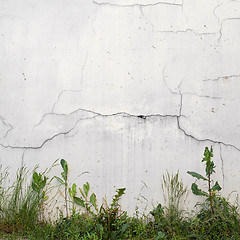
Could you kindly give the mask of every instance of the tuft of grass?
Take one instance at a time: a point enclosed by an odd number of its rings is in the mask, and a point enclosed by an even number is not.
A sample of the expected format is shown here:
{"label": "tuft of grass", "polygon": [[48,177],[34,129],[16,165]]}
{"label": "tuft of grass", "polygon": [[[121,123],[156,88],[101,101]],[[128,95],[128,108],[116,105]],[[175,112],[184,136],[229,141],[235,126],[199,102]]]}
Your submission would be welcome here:
{"label": "tuft of grass", "polygon": [[179,222],[184,217],[184,213],[183,204],[185,203],[187,195],[187,187],[184,187],[183,181],[179,178],[179,170],[174,176],[173,172],[171,175],[168,171],[163,175],[162,179],[162,183],[161,185],[164,198],[165,206],[165,214],[168,221],[172,223],[175,222]]}
{"label": "tuft of grass", "polygon": [[[47,182],[47,177],[42,173],[37,173],[36,171],[37,167],[33,169],[32,175],[28,172],[25,166],[22,166],[17,172],[17,176],[15,182],[11,186],[6,188],[6,190],[1,189],[1,208],[0,231],[7,233],[21,232],[35,227],[35,224],[39,223],[43,217],[44,203],[47,198],[46,194]],[[29,185],[27,182],[27,178],[31,176],[31,182]],[[6,181],[7,173],[5,173],[2,180]]]}

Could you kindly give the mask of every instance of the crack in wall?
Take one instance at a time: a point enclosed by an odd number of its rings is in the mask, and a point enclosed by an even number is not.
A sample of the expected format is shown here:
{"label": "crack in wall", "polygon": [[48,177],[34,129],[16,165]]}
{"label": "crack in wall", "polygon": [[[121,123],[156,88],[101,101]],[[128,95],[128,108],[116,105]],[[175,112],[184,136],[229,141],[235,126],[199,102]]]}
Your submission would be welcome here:
{"label": "crack in wall", "polygon": [[230,78],[239,78],[240,76],[240,75],[229,75],[225,76],[221,76],[217,78],[213,79],[205,79],[202,81],[217,81],[222,80],[220,79],[226,80]]}
{"label": "crack in wall", "polygon": [[[226,1],[216,6],[213,11],[213,15],[217,18],[218,22],[218,23],[220,26],[220,27],[219,31],[213,32],[207,32],[199,33],[195,31],[195,30],[191,28],[187,28],[184,30],[177,30],[170,31],[172,30],[163,31],[165,30],[161,31],[161,30],[159,31],[155,30],[154,26],[150,19],[146,17],[143,13],[143,10],[141,10],[142,12],[142,16],[148,21],[151,26],[153,34],[154,33],[168,33],[175,34],[191,32],[197,36],[212,35],[220,34],[219,35],[218,42],[219,44],[222,37],[222,31],[224,22],[234,20],[240,20],[240,18],[226,18],[221,21],[223,22],[220,22],[220,18],[216,15],[216,10],[225,3],[228,1]],[[186,18],[186,16],[184,13],[183,6],[184,8],[184,1],[181,2],[183,3],[179,6],[182,8],[183,15],[184,14]],[[230,0],[229,2],[231,2]]]}
{"label": "crack in wall", "polygon": [[140,4],[139,9],[140,13],[142,17],[142,18],[146,19],[146,18],[143,11],[142,6]]}
{"label": "crack in wall", "polygon": [[134,7],[138,6],[145,7],[161,5],[167,5],[178,6],[182,6],[182,3],[173,3],[160,1],[155,3],[144,4],[139,3],[131,4],[118,4],[112,3],[108,1],[104,2],[98,2],[94,0],[93,0],[93,4],[95,4],[101,6],[107,5],[115,7]]}
{"label": "crack in wall", "polygon": [[[99,113],[89,110],[80,108],[74,111],[74,112],[79,111],[83,111],[96,114],[96,115],[90,118],[80,119],[77,120],[73,127],[66,131],[55,134],[51,137],[43,141],[43,143],[38,146],[15,146],[0,144],[0,146],[4,148],[19,149],[24,149],[22,150],[30,149],[35,150],[40,149],[48,142],[62,135],[67,135],[73,131],[76,127],[78,123],[82,120],[94,119],[98,117],[109,117],[120,116],[130,118],[138,118],[143,119],[143,121],[147,120],[149,118],[175,118],[177,122],[177,126],[180,131],[187,137],[189,137],[194,140],[198,142],[209,142],[217,144],[221,144],[227,147],[231,147],[240,152],[240,148],[239,148],[232,144],[226,143],[212,139],[207,138],[203,139],[199,139],[189,133],[181,127],[180,120],[181,117],[184,117],[181,112],[182,110],[182,99],[181,97],[180,108],[180,114],[178,115],[163,115],[159,114],[141,115],[134,115],[124,112],[120,112],[112,114],[103,114]],[[74,136],[75,134],[71,135]]]}
{"label": "crack in wall", "polygon": [[173,91],[168,85],[166,80],[165,73],[166,66],[165,66],[162,72],[162,74],[163,80],[166,86],[172,94],[179,95],[180,97],[179,112],[179,116],[185,117],[187,116],[182,115],[182,107],[183,95],[189,95],[196,96],[202,98],[207,98],[215,100],[220,100],[224,98],[219,97],[215,97],[207,95],[199,95],[195,93],[189,92],[182,92],[180,88],[181,88],[182,82],[183,84],[184,79],[179,83],[178,88],[178,92]]}
{"label": "crack in wall", "polygon": [[[240,20],[240,18],[227,18],[223,19],[221,23],[219,18],[219,24],[220,26],[219,31],[213,32],[207,32],[199,33],[195,31],[196,30],[190,28],[186,28],[185,30],[168,30],[170,31],[162,30],[155,30],[153,23],[146,17],[145,18],[149,23],[151,26],[153,34],[154,33],[164,33],[177,34],[191,32],[195,35],[198,36],[211,35],[215,35],[219,34],[218,40],[218,43],[220,43],[222,36],[223,24],[227,21]],[[214,12],[213,14],[218,18]]]}
{"label": "crack in wall", "polygon": [[220,23],[220,18],[216,15],[216,11],[218,8],[226,3],[231,1],[232,0],[228,1],[230,0],[226,1],[225,1],[219,4],[214,8],[213,12],[214,16],[217,18],[219,25]]}
{"label": "crack in wall", "polygon": [[182,128],[180,124],[180,118],[182,116],[177,117],[177,122],[179,130],[181,130],[184,134],[186,136],[191,138],[196,141],[201,142],[211,142],[217,144],[221,144],[225,146],[226,147],[231,147],[238,151],[239,152],[240,152],[240,148],[239,148],[232,144],[228,143],[224,143],[224,142],[211,139],[207,138],[201,139],[199,139],[195,137]]}
{"label": "crack in wall", "polygon": [[67,116],[75,112],[75,111],[69,114],[65,114],[61,113],[61,114],[53,112],[55,111],[55,108],[57,104],[58,104],[62,95],[66,92],[81,92],[81,90],[71,90],[73,89],[68,90],[64,89],[66,90],[61,90],[61,91],[58,96],[56,102],[53,104],[51,112],[45,113],[42,117],[40,121],[33,126],[33,129],[40,125],[41,125],[41,124],[45,118],[46,117],[49,115],[63,116]]}
{"label": "crack in wall", "polygon": [[224,187],[225,176],[224,173],[224,162],[222,156],[222,150],[221,143],[219,144],[219,148],[221,163],[222,164],[221,167],[223,182],[223,189]]}
{"label": "crack in wall", "polygon": [[7,149],[9,148],[14,149],[21,149],[25,150],[29,149],[34,150],[40,149],[48,142],[52,140],[61,135],[66,135],[71,132],[74,128],[74,127],[69,130],[65,132],[61,132],[56,134],[49,138],[43,141],[43,143],[39,146],[17,146],[5,145],[0,143],[0,146]]}
{"label": "crack in wall", "polygon": [[217,9],[225,4],[227,5],[228,3],[233,2],[238,2],[238,0],[227,0],[225,1],[224,1],[216,6],[213,11],[214,16],[217,18],[219,25],[221,23],[220,20],[219,16],[216,14],[216,11]]}
{"label": "crack in wall", "polygon": [[81,67],[81,75],[82,79],[81,80],[83,84],[84,78],[84,73],[88,58],[88,51],[85,57],[84,61]]}
{"label": "crack in wall", "polygon": [[[142,17],[146,19],[149,23],[151,26],[153,34],[154,33],[166,33],[175,34],[191,32],[197,36],[211,35],[215,35],[219,34],[218,41],[219,44],[220,42],[222,37],[222,33],[223,25],[226,21],[236,20],[240,20],[240,18],[227,18],[223,19],[220,23],[220,18],[217,16],[216,11],[217,9],[225,3],[227,2],[227,1],[217,5],[213,10],[213,14],[217,19],[220,26],[219,30],[215,32],[206,32],[200,33],[191,28],[187,28],[184,30],[177,30],[173,31],[169,30],[165,31],[159,31],[155,30],[154,26],[150,19],[146,17],[144,13],[142,8],[144,7],[155,6],[161,4],[176,6],[178,6],[182,8],[182,11],[185,16],[183,8],[184,6],[184,0],[182,0],[182,2],[181,4],[177,3],[161,2],[146,4],[141,4],[141,3],[121,5],[122,4],[117,4],[109,2],[98,2],[94,0],[93,0],[93,4],[100,5],[98,6],[104,5],[108,5],[118,7],[133,7],[138,6]],[[228,1],[231,2],[231,1],[232,0]]]}
{"label": "crack in wall", "polygon": [[9,128],[6,132],[4,136],[2,137],[3,139],[6,138],[10,131],[14,129],[12,125],[6,122],[6,121],[1,115],[0,118],[3,124],[4,125]]}
{"label": "crack in wall", "polygon": [[[77,120],[73,127],[66,131],[55,134],[51,137],[43,141],[43,143],[38,146],[15,146],[0,144],[3,148],[22,149],[30,149],[34,150],[42,148],[46,143],[54,139],[59,136],[63,135],[67,135],[73,131],[81,120],[85,120],[94,119],[98,117],[109,117],[120,116],[130,118],[140,118],[146,120],[144,119],[155,117],[167,118],[165,117],[175,118],[179,116],[177,115],[163,115],[159,114],[141,115],[133,115],[125,112],[121,112],[110,114],[102,114],[89,110],[79,108],[70,114],[73,114],[74,112],[83,111],[96,114],[95,116],[88,118],[81,118]],[[69,114],[62,114],[60,115],[68,116]]]}
{"label": "crack in wall", "polygon": [[224,98],[220,97],[215,97],[207,95],[200,95],[195,93],[189,92],[183,92],[182,95],[189,95],[196,96],[202,98],[207,98],[215,100],[221,100]]}
{"label": "crack in wall", "polygon": [[181,79],[183,80],[179,83],[178,88],[178,92],[173,91],[168,85],[166,80],[165,73],[166,65],[163,69],[162,73],[162,77],[164,82],[166,86],[172,94],[178,95],[180,96],[179,111],[178,117],[182,116],[183,117],[187,117],[183,115],[182,114],[182,109],[183,97],[183,93],[182,93],[180,88],[182,84],[184,79]]}
{"label": "crack in wall", "polygon": [[151,23],[150,23],[152,26],[154,34],[155,33],[170,33],[175,34],[184,33],[191,32],[195,35],[197,36],[210,35],[215,35],[219,33],[217,32],[209,32],[199,33],[194,30],[190,28],[188,28],[185,30],[179,30],[173,31],[175,30],[171,31],[170,30],[168,31],[164,31],[166,30],[160,31],[162,30],[158,31],[154,30],[153,24]]}
{"label": "crack in wall", "polygon": [[[174,92],[168,85],[166,80],[165,71],[166,67],[165,65],[162,72],[162,76],[164,83],[168,89],[172,94],[179,95],[179,92]],[[182,81],[181,83],[178,85],[181,85]]]}
{"label": "crack in wall", "polygon": [[222,21],[220,25],[219,35],[218,42],[219,44],[220,42],[222,37],[222,33],[223,25],[226,21],[229,21],[240,20],[240,18],[226,18],[223,20]]}
{"label": "crack in wall", "polygon": [[[220,148],[220,151],[222,151],[221,146],[231,147],[240,152],[239,148],[231,144],[222,142],[207,138],[203,139],[199,139],[187,132],[181,125],[181,117],[186,117],[182,115],[183,103],[183,95],[194,95],[200,97],[215,99],[222,99],[222,98],[207,96],[209,95],[198,95],[194,93],[182,92],[180,88],[183,81],[178,85],[178,92],[171,89],[168,85],[165,78],[164,74],[165,68],[163,70],[163,79],[166,86],[172,94],[179,95],[179,113],[176,115],[164,115],[160,114],[140,115],[134,115],[124,112],[120,112],[112,114],[103,114],[89,110],[83,109],[80,108],[68,114],[60,113],[54,113],[55,109],[61,98],[64,93],[69,91],[72,92],[80,92],[80,90],[62,90],[58,96],[56,102],[53,104],[51,112],[45,113],[42,117],[40,121],[34,126],[34,128],[42,124],[43,120],[49,115],[64,116],[69,116],[80,111],[88,112],[95,115],[93,117],[79,118],[76,122],[73,127],[63,132],[60,132],[43,141],[39,146],[15,146],[0,144],[3,148],[22,149],[39,149],[43,147],[46,143],[62,135],[67,135],[73,131],[79,122],[79,121],[93,119],[99,117],[112,117],[117,116],[139,118],[145,120],[152,117],[167,117],[176,118],[177,122],[178,129],[187,137],[189,137],[199,142],[204,142],[208,141],[214,143],[219,144]],[[223,19],[221,23],[219,32],[210,33],[198,33],[193,29],[187,28],[186,30],[172,31],[155,31],[154,26],[149,19],[146,18],[143,11],[143,7],[155,6],[161,4],[166,4],[175,6],[179,6],[183,8],[183,4],[176,4],[165,2],[160,2],[152,4],[140,4],[124,5],[114,4],[110,2],[99,3],[99,2],[93,0],[93,3],[97,5],[109,5],[119,7],[139,7],[142,16],[148,20],[152,27],[152,31],[156,33],[174,33],[174,34],[191,32],[198,36],[205,35],[213,35],[219,33],[219,37],[218,41],[219,43],[222,37],[222,32],[223,26],[226,21],[236,20],[240,20],[240,18],[229,18]],[[223,79],[232,78],[236,78],[240,77],[240,75],[228,75],[230,76],[225,76],[214,79],[205,79],[202,81],[217,81]],[[6,123],[4,118],[0,117],[4,125],[8,126],[9,128],[5,134],[4,139],[8,134],[13,128],[11,125]],[[81,68],[82,72],[82,81],[84,78],[84,71],[88,57],[88,53],[85,58]],[[214,9],[213,14],[218,18],[219,24],[220,20],[216,13],[217,8],[221,6],[224,3],[217,5]],[[222,155],[221,157],[222,162],[223,164]],[[73,137],[76,133],[72,135]]]}

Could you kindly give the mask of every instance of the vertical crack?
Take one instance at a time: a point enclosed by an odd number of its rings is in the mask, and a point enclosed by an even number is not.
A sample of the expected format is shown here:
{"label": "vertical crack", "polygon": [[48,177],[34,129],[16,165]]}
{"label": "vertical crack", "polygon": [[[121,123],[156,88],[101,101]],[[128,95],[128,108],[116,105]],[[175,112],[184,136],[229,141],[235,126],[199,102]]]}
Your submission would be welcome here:
{"label": "vertical crack", "polygon": [[240,18],[225,18],[221,23],[219,33],[218,43],[220,43],[222,37],[222,33],[223,25],[226,21],[239,20],[240,20]]}
{"label": "vertical crack", "polygon": [[2,138],[6,138],[9,132],[13,129],[14,129],[12,125],[6,122],[6,121],[1,115],[0,118],[3,124],[4,125],[9,128],[6,132]]}
{"label": "vertical crack", "polygon": [[142,17],[143,18],[145,18],[142,7],[143,6],[139,5],[139,10]]}
{"label": "vertical crack", "polygon": [[223,189],[224,187],[225,176],[224,173],[224,161],[222,157],[222,150],[221,143],[219,143],[220,154],[221,164],[222,164],[221,167],[223,182]]}
{"label": "vertical crack", "polygon": [[178,88],[179,88],[180,101],[179,110],[179,117],[183,116],[182,115],[182,111],[183,99],[183,95],[180,89],[180,86],[182,82],[181,82]]}
{"label": "vertical crack", "polygon": [[81,75],[82,79],[81,80],[83,84],[84,81],[84,73],[86,65],[88,58],[88,51],[85,57],[84,61],[81,68]]}
{"label": "vertical crack", "polygon": [[214,8],[213,12],[214,16],[217,18],[219,25],[220,23],[220,19],[218,15],[216,14],[216,10],[221,6],[227,2],[231,2],[229,0],[227,1],[225,1],[219,4]]}
{"label": "vertical crack", "polygon": [[69,89],[71,90],[61,90],[61,91],[58,96],[56,101],[53,105],[52,110],[50,112],[46,113],[42,116],[41,120],[33,126],[33,129],[40,125],[42,123],[46,116],[51,115],[67,115],[65,114],[58,114],[54,112],[55,110],[56,105],[58,104],[62,95],[66,92],[81,92],[81,90],[75,90]]}
{"label": "vertical crack", "polygon": [[172,94],[178,95],[180,96],[179,111],[179,115],[178,115],[179,117],[182,116],[182,107],[183,99],[183,95],[180,88],[181,88],[181,84],[182,84],[184,79],[181,79],[183,80],[179,83],[178,88],[178,92],[173,91],[168,85],[166,80],[165,73],[166,65],[163,69],[162,73],[162,77],[164,82],[166,86]]}

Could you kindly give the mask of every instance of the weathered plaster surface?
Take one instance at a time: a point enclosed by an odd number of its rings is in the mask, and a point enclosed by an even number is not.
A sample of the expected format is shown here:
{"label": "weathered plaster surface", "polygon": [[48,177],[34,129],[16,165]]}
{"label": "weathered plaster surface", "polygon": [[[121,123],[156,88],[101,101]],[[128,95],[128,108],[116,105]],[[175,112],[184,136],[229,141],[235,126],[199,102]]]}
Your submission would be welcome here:
{"label": "weathered plaster surface", "polygon": [[[58,158],[65,158],[69,162],[72,180],[85,170],[90,173],[79,178],[80,184],[87,179],[101,198],[106,193],[109,197],[117,187],[127,187],[127,196],[123,206],[133,213],[140,194],[149,200],[148,204],[162,200],[160,186],[161,175],[167,170],[175,172],[179,169],[181,176],[189,186],[193,179],[185,174],[187,170],[202,171],[201,160],[204,147],[213,145],[217,167],[216,176],[224,187],[224,193],[239,189],[240,125],[239,98],[240,84],[240,1],[206,0],[199,1],[187,0],[110,0],[32,1],[0,0],[0,160],[2,165],[17,168],[23,164],[33,167],[38,163],[42,169],[48,167]],[[147,202],[141,198],[143,206]]]}

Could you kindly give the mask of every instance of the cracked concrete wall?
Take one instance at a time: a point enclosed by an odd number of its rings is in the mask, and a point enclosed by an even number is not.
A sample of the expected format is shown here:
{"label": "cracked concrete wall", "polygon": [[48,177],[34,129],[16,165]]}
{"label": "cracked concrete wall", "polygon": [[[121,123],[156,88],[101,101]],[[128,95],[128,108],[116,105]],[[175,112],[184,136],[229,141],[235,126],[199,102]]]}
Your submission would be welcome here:
{"label": "cracked concrete wall", "polygon": [[[132,213],[137,203],[142,208],[162,200],[160,185],[162,175],[167,169],[171,172],[179,171],[184,181],[189,187],[193,179],[186,174],[186,170],[204,171],[201,162],[204,146],[213,146],[217,168],[215,176],[223,187],[224,194],[239,189],[240,175],[240,116],[239,112],[240,68],[240,1],[234,0],[140,0],[65,0],[61,1],[53,0],[32,1],[0,0],[0,161],[3,166],[10,166],[13,172],[23,164],[32,167],[39,163],[41,169],[48,167],[58,158],[65,158],[69,163],[71,179],[75,179],[81,172],[88,171],[89,174],[81,176],[78,181],[80,185],[87,179],[100,199],[105,195],[109,198],[117,187],[127,187],[127,196],[123,200],[123,207]],[[59,173],[61,169],[54,169],[52,173]]]}

